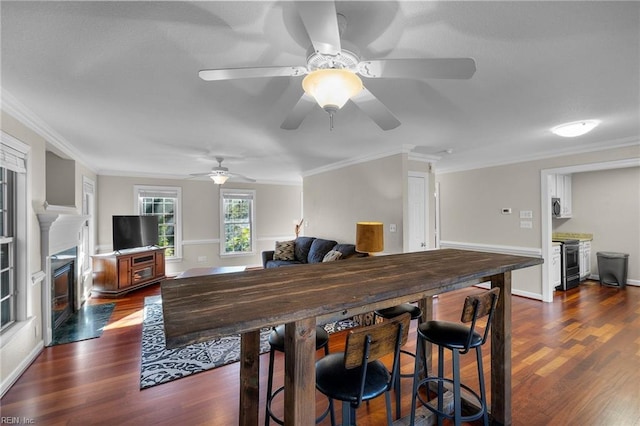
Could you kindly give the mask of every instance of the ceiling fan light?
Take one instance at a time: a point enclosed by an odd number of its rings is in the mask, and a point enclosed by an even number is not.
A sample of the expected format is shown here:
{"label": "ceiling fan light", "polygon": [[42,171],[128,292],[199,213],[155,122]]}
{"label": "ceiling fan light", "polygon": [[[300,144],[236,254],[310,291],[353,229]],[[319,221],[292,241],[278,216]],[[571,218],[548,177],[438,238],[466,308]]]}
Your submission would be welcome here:
{"label": "ceiling fan light", "polygon": [[319,69],[308,74],[303,80],[302,85],[305,92],[313,97],[320,106],[324,109],[331,109],[333,110],[342,108],[347,101],[363,89],[363,85],[361,79],[354,73],[345,69]]}
{"label": "ceiling fan light", "polygon": [[565,123],[557,126],[551,129],[551,132],[559,136],[566,137],[575,137],[583,135],[589,132],[595,128],[601,121],[595,120],[582,120],[580,121]]}
{"label": "ceiling fan light", "polygon": [[228,180],[229,176],[225,175],[218,174],[214,175],[211,175],[210,177],[214,182],[216,184],[221,185],[225,183]]}

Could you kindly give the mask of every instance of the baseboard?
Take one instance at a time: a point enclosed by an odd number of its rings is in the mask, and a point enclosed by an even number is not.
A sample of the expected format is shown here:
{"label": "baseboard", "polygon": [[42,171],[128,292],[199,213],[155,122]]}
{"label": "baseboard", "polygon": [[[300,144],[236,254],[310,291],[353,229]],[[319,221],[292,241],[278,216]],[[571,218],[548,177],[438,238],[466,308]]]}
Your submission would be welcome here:
{"label": "baseboard", "polygon": [[44,349],[44,343],[41,339],[31,352],[23,360],[11,374],[4,380],[2,382],[0,386],[0,397],[3,397],[5,394],[13,385],[27,369]]}
{"label": "baseboard", "polygon": [[440,248],[453,248],[466,250],[481,251],[503,254],[518,255],[524,256],[541,257],[543,251],[539,248],[525,247],[498,245],[463,242],[451,241],[440,241]]}
{"label": "baseboard", "polygon": [[[512,295],[526,298],[536,300],[542,301],[542,295],[540,294],[525,291],[516,289],[512,289]],[[490,289],[490,282],[484,282],[486,283],[481,283],[476,285],[476,287],[487,289]]]}
{"label": "baseboard", "polygon": [[[640,287],[640,280],[637,280],[627,279],[626,285],[631,286],[636,286]],[[593,274],[588,277],[588,278],[596,281],[600,281],[600,279],[599,275],[595,274]]]}

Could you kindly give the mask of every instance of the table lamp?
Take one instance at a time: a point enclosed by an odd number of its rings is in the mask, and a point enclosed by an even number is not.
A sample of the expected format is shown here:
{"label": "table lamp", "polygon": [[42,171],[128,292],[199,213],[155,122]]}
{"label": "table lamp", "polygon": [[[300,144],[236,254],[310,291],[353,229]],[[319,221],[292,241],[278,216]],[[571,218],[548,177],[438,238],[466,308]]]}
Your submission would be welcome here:
{"label": "table lamp", "polygon": [[356,230],[356,251],[358,252],[371,254],[376,252],[380,252],[384,250],[383,227],[383,223],[379,222],[358,222]]}

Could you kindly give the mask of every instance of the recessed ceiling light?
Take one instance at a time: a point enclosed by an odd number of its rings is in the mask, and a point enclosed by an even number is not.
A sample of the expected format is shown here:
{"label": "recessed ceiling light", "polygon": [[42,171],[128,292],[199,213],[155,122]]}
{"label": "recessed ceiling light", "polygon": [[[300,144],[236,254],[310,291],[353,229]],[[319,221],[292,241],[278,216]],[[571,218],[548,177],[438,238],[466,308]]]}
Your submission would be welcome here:
{"label": "recessed ceiling light", "polygon": [[579,121],[566,123],[556,126],[550,130],[555,134],[564,137],[575,137],[580,136],[589,132],[597,126],[601,122],[598,120],[583,120]]}

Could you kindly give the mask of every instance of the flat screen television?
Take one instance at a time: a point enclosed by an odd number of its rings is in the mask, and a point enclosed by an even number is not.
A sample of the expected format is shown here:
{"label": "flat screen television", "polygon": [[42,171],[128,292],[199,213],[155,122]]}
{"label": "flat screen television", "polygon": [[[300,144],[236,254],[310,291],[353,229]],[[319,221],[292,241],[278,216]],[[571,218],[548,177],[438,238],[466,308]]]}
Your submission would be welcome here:
{"label": "flat screen television", "polygon": [[113,250],[116,251],[127,249],[146,247],[158,245],[158,216],[152,216],[142,215],[140,216],[113,216]]}

